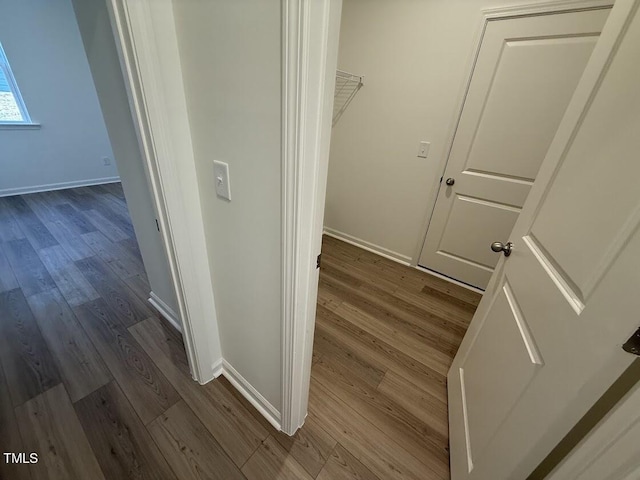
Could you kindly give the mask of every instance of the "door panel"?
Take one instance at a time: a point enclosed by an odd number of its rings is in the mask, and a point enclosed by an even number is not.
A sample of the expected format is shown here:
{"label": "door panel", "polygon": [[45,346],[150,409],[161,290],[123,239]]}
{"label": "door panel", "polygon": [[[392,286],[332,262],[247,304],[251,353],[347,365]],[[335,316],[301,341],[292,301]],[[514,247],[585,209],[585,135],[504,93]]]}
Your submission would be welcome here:
{"label": "door panel", "polygon": [[[587,297],[604,273],[602,269],[619,248],[619,244],[626,241],[637,223],[640,212],[637,207],[638,195],[638,175],[635,164],[619,165],[616,159],[623,155],[630,146],[640,153],[640,134],[634,127],[637,121],[638,94],[623,104],[607,103],[600,99],[595,100],[593,107],[602,111],[604,119],[616,118],[621,127],[613,137],[605,138],[598,134],[608,120],[590,118],[586,120],[573,149],[567,155],[564,163],[572,168],[559,173],[553,187],[548,194],[548,201],[542,207],[532,226],[532,235],[540,241],[554,258],[563,258],[563,268],[569,280],[578,288],[581,295]],[[566,229],[574,231],[581,239],[581,248],[589,253],[592,262],[584,262],[582,254],[577,252],[569,237],[561,233]],[[600,155],[607,151],[607,158],[589,170],[581,169],[583,159],[590,155]],[[582,222],[583,212],[591,212],[590,222]],[[601,207],[611,202],[611,194],[616,201],[609,210]],[[574,194],[568,197],[563,193],[569,190]],[[611,190],[602,186],[611,185]],[[613,249],[602,248],[606,245]],[[558,203],[557,198],[564,198]]]}
{"label": "door panel", "polygon": [[[487,248],[495,238],[507,238],[511,231],[521,209],[510,206],[469,197],[457,196],[451,205],[451,211],[448,221],[449,228],[443,232],[443,236],[440,242],[439,250],[444,255],[451,255],[463,262],[471,262],[490,273],[496,261],[494,252]],[[460,236],[455,233],[466,228],[476,231],[477,235],[472,241],[467,237]]]}
{"label": "door panel", "polygon": [[587,33],[583,36],[554,37],[506,40],[495,72],[468,156],[465,170],[478,171],[506,177],[534,180],[554,134],[597,40],[597,36]]}
{"label": "door panel", "polygon": [[[459,372],[466,425],[469,461],[472,466],[475,457],[481,456],[483,450],[514,403],[532,380],[543,361],[539,351],[533,340],[528,324],[515,300],[511,287],[505,282],[495,299],[492,309],[496,313],[486,319],[478,335],[471,344],[466,358],[462,361]],[[500,344],[496,345],[491,342],[491,338],[500,338]]]}
{"label": "door panel", "polygon": [[[490,21],[487,27],[453,144],[444,178],[455,178],[454,186],[441,186],[419,264],[480,288],[485,288],[498,259],[488,250],[487,238],[504,240],[505,234],[511,231],[595,44],[608,13],[606,9]],[[476,198],[475,209],[461,209],[451,204],[465,197]],[[505,215],[505,208],[495,204],[510,207],[511,215]],[[451,253],[465,250],[463,255]],[[470,244],[462,249],[461,242]]]}
{"label": "door panel", "polygon": [[[640,191],[634,186],[640,177],[640,162],[636,161],[640,143],[640,98],[637,87],[640,83],[640,17],[636,11],[640,1],[620,0],[614,9],[616,17],[602,39],[554,139],[536,182],[509,239],[515,244],[511,257],[496,256],[502,259],[472,321],[448,375],[452,480],[525,479],[636,357],[623,352],[620,346],[638,327],[640,268]],[[625,18],[633,19],[626,31],[623,27]],[[618,38],[623,38],[618,50],[615,46]]]}

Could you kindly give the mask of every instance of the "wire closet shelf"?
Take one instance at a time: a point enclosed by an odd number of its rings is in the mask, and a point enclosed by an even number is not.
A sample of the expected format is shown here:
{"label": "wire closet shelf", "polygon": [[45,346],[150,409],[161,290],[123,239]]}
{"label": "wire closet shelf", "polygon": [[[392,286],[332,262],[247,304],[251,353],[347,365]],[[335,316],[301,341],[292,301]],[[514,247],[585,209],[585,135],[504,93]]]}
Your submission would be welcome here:
{"label": "wire closet shelf", "polygon": [[364,83],[364,76],[352,74],[348,72],[337,70],[336,73],[336,81],[334,97],[333,116],[332,126],[335,126],[337,122]]}

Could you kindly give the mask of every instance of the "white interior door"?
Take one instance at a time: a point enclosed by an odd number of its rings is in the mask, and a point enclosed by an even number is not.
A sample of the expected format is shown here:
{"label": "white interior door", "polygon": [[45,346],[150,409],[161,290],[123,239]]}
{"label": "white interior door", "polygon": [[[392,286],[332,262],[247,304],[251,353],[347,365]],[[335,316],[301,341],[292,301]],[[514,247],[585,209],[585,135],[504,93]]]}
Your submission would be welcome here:
{"label": "white interior door", "polygon": [[453,480],[522,480],[527,476],[636,357],[619,348],[640,324],[640,199],[640,16],[636,12],[640,0],[618,0],[551,146],[537,180],[509,239],[514,243],[512,255],[501,259],[448,374],[450,417],[451,464]]}
{"label": "white interior door", "polygon": [[420,265],[480,288],[485,288],[498,259],[487,246],[496,238],[506,238],[512,230],[557,128],[592,52],[610,9],[489,20],[485,31],[435,207],[419,261]]}

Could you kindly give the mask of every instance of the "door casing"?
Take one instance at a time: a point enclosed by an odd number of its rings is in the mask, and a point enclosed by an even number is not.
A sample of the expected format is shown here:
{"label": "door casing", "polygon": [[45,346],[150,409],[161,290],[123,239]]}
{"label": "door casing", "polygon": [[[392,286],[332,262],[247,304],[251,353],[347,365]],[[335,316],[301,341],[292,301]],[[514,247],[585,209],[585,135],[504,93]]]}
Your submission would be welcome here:
{"label": "door casing", "polygon": [[[158,215],[159,228],[166,252],[179,310],[186,350],[192,377],[202,385],[220,374],[222,366],[222,356],[209,263],[201,258],[208,258],[204,228],[201,220],[203,215],[196,175],[196,169],[181,71],[173,67],[180,64],[172,4],[171,0],[106,0],[116,45],[118,50],[131,110],[151,188],[153,202]],[[162,82],[153,79],[163,78]]]}

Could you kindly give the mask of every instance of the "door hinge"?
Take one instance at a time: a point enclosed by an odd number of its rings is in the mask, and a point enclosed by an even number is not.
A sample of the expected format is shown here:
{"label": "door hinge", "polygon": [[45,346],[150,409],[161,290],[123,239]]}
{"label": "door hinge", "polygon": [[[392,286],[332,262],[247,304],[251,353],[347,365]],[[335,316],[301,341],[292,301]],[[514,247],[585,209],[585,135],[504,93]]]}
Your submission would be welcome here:
{"label": "door hinge", "polygon": [[321,255],[320,253],[317,257],[317,259],[316,268],[319,269],[321,265]]}
{"label": "door hinge", "polygon": [[155,219],[156,227],[157,227],[157,231],[160,232],[160,229],[158,219]]}
{"label": "door hinge", "polygon": [[629,353],[640,356],[640,327],[622,346],[623,350]]}

